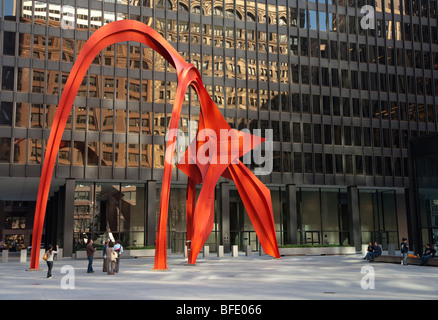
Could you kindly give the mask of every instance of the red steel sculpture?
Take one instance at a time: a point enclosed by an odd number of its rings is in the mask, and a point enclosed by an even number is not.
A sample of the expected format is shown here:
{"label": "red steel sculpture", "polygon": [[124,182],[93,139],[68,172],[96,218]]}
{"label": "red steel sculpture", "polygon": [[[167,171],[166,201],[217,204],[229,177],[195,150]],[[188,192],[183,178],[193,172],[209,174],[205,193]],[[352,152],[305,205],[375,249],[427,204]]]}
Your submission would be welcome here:
{"label": "red steel sculpture", "polygon": [[[265,253],[276,258],[280,258],[276,237],[270,192],[238,158],[264,141],[264,139],[231,129],[204,87],[198,70],[191,64],[186,62],[178,52],[157,32],[145,24],[131,19],[113,22],[98,29],[85,44],[76,60],[68,78],[57,109],[47,146],[41,176],[35,213],[32,246],[30,270],[39,269],[40,246],[49,191],[57,155],[66,123],[78,90],[89,67],[97,54],[106,47],[118,42],[133,41],[145,44],[163,56],[176,70],[178,78],[178,85],[170,123],[169,132],[178,128],[183,100],[189,86],[193,88],[198,95],[201,108],[198,135],[203,134],[203,139],[194,139],[177,167],[188,175],[187,204],[187,239],[192,241],[189,257],[189,264],[195,264],[199,253],[213,228],[214,206],[214,190],[220,176],[234,181]],[[172,165],[174,156],[176,139],[176,135],[167,141],[156,243],[154,270],[167,270],[167,223]],[[203,152],[209,162],[201,161],[195,156],[197,152]],[[196,202],[196,184],[203,184]],[[224,129],[227,135],[222,135]]]}

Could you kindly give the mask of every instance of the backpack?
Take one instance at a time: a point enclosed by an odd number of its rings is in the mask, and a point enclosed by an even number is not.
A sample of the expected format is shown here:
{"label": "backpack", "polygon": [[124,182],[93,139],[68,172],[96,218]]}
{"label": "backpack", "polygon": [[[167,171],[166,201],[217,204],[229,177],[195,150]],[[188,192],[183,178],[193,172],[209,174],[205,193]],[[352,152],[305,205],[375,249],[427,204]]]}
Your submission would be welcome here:
{"label": "backpack", "polygon": [[112,251],[111,254],[111,258],[110,256],[111,261],[116,261],[116,260],[118,257],[118,253],[116,251]]}

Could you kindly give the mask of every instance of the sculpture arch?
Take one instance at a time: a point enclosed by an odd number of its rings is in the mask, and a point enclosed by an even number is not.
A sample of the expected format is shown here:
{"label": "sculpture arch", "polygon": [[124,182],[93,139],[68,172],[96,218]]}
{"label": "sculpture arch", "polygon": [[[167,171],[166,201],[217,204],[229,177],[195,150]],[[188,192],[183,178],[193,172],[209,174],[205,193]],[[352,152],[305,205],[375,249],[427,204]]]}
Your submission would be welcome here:
{"label": "sculpture arch", "polygon": [[[222,129],[232,130],[226,122],[204,87],[198,70],[191,64],[186,62],[176,50],[157,32],[143,23],[133,20],[122,20],[113,22],[98,29],[85,44],[75,62],[68,78],[58,105],[47,146],[41,176],[36,205],[33,232],[30,270],[38,269],[41,240],[49,191],[57,155],[67,120],[80,85],[90,65],[98,53],[107,46],[120,42],[133,41],[145,44],[163,56],[177,70],[178,82],[177,91],[173,108],[169,130],[178,128],[182,105],[186,90],[191,86],[198,94],[201,107],[200,128],[210,128],[215,131]],[[279,258],[275,232],[270,194],[269,190],[240,162],[236,164],[208,165],[194,164],[177,166],[188,175],[187,224],[187,237],[192,240],[192,248],[188,263],[195,263],[198,254],[211,231],[214,203],[212,192],[220,176],[234,180],[263,248],[266,253]],[[162,270],[167,268],[167,215],[171,180],[172,160],[175,146],[174,141],[167,141],[166,158],[164,168],[163,185],[161,194],[154,269]],[[198,201],[195,205],[194,189],[197,183],[203,183]],[[254,146],[239,146],[239,155],[263,141],[255,138]]]}

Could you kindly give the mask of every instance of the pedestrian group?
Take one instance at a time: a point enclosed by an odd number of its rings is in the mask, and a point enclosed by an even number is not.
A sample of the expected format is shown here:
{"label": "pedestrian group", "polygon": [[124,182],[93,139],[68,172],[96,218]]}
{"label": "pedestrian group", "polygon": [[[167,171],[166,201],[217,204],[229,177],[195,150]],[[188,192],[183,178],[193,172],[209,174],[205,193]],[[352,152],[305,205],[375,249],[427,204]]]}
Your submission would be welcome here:
{"label": "pedestrian group", "polygon": [[[120,260],[120,256],[123,252],[123,247],[119,241],[112,242],[110,239],[107,239],[104,245],[103,252],[103,267],[102,271],[105,272],[109,275],[114,275],[119,272]],[[58,253],[58,246],[56,246],[56,252],[51,244],[48,248],[43,257],[46,262],[48,267],[47,278],[52,278],[52,271],[53,267],[54,255]],[[96,249],[93,245],[93,240],[90,240],[86,246],[87,260],[88,260],[87,273],[94,273],[93,264],[94,260],[94,256]]]}
{"label": "pedestrian group", "polygon": [[[376,257],[380,256],[382,254],[382,250],[376,241],[373,246],[372,242],[369,242],[367,249],[367,253],[363,259],[372,262],[374,261]],[[424,252],[421,256],[417,255],[418,258],[421,258],[420,266],[426,265],[428,260],[429,259],[435,257],[436,250],[432,248],[428,242]],[[401,263],[403,265],[408,265],[407,260],[408,256],[413,256],[408,254],[409,248],[407,241],[407,238],[402,238],[402,241],[400,245],[400,250],[402,258]]]}

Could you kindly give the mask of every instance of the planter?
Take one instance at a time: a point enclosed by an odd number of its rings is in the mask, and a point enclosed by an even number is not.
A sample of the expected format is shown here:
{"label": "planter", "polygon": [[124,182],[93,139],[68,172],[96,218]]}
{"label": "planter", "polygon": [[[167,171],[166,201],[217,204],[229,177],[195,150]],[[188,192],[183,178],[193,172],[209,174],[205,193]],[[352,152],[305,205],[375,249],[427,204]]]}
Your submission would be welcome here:
{"label": "planter", "polygon": [[[147,257],[154,257],[155,255],[155,249],[135,249],[133,250],[124,250],[121,256],[121,258],[128,258]],[[86,259],[87,257],[86,251],[77,251],[76,254],[76,259]],[[103,258],[103,251],[101,250],[97,250],[96,252],[95,250],[94,258]],[[167,249],[167,254],[171,254],[171,249]]]}
{"label": "planter", "polygon": [[356,250],[355,247],[292,247],[290,248],[279,248],[280,255],[288,256],[289,255],[337,255],[356,254]]}
{"label": "planter", "polygon": [[[140,257],[154,257],[155,255],[155,249],[134,249],[130,250],[124,250],[121,256],[123,259],[123,257],[127,258],[129,257],[133,258]],[[171,249],[167,249],[167,253],[168,255],[171,254]]]}

